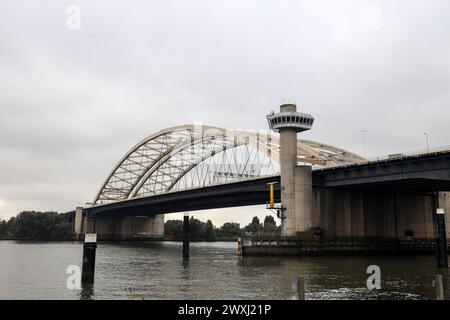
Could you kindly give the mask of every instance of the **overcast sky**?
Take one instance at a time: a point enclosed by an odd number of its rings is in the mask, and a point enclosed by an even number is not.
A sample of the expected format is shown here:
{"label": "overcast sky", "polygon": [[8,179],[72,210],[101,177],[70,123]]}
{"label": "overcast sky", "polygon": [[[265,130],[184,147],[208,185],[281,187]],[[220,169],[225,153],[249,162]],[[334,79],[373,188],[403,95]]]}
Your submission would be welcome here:
{"label": "overcast sky", "polygon": [[[0,218],[6,219],[22,210],[53,210],[64,212],[91,201],[113,166],[131,146],[144,137],[166,127],[199,121],[220,127],[257,129],[266,128],[265,115],[286,99],[297,103],[301,110],[313,114],[316,120],[313,130],[304,134],[306,138],[342,147],[363,155],[362,129],[367,130],[367,152],[369,157],[426,148],[424,132],[428,133],[431,148],[450,144],[450,0],[360,1],[207,0],[123,1],[0,0]],[[262,217],[267,213],[261,207],[221,210],[196,216],[210,218],[218,225],[230,220],[247,223],[255,213]],[[73,11],[67,11],[70,4],[81,10],[79,30]]]}

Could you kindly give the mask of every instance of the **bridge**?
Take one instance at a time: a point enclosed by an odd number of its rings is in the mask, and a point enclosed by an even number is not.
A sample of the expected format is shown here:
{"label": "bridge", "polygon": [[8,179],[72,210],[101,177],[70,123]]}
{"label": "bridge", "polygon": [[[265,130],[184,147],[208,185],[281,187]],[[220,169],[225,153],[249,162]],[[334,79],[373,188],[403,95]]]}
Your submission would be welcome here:
{"label": "bridge", "polygon": [[[97,234],[101,229],[102,221],[108,221],[110,225],[104,229],[112,228],[110,216],[115,216],[114,222],[115,226],[119,216],[124,222],[118,224],[134,224],[135,217],[139,217],[139,224],[145,222],[154,227],[149,230],[143,228],[136,232],[128,228],[127,235],[138,233],[162,235],[163,221],[161,214],[182,211],[257,204],[264,203],[267,199],[267,182],[280,180],[280,136],[267,130],[257,131],[232,130],[210,126],[193,124],[164,129],[149,136],[135,145],[119,160],[103,183],[92,204],[84,208],[78,208],[75,218],[75,231],[79,234],[96,229]],[[348,151],[325,144],[306,140],[298,140],[297,149],[297,164],[309,164],[317,168],[324,168],[364,161],[362,157]],[[143,221],[143,217],[158,216],[153,219]],[[110,230],[108,234],[114,233]]]}
{"label": "bridge", "polygon": [[268,203],[269,185],[274,183],[278,205],[273,207],[282,221],[282,236],[298,239],[321,239],[329,241],[348,239],[391,239],[417,242],[434,240],[436,236],[436,213],[438,207],[450,212],[450,152],[450,148],[407,154],[396,154],[369,160],[347,150],[315,141],[298,139],[296,133],[311,129],[314,119],[311,115],[297,112],[296,105],[289,104],[280,106],[280,113],[270,113],[267,118],[271,130],[256,131],[232,130],[198,124],[178,126],[154,133],[133,146],[115,165],[101,186],[91,205],[77,208],[71,215],[77,235],[94,232],[99,238],[112,240],[162,237],[164,233],[164,214],[177,212],[263,204]]}

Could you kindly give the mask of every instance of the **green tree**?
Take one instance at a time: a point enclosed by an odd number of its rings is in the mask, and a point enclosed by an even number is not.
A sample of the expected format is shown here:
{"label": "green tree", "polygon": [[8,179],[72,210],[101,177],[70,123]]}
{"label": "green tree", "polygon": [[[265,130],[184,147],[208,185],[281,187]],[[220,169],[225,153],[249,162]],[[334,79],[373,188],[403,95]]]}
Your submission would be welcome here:
{"label": "green tree", "polygon": [[[206,223],[202,222],[192,216],[189,220],[189,239],[196,241],[203,240],[207,240]],[[184,225],[183,221],[179,220],[168,220],[165,224],[165,235],[175,240],[182,240],[183,230]],[[212,222],[211,225],[212,227]]]}
{"label": "green tree", "polygon": [[276,224],[274,217],[270,215],[267,215],[264,220],[264,224],[268,223],[271,224]]}
{"label": "green tree", "polygon": [[59,214],[55,212],[47,212],[25,211],[15,217],[10,219],[7,224],[8,232],[13,238],[39,240],[68,240],[73,238],[72,224],[68,222],[64,214]]}
{"label": "green tree", "polygon": [[211,220],[208,220],[205,226],[205,236],[207,241],[216,241],[217,239],[216,232]]}
{"label": "green tree", "polygon": [[10,238],[14,237],[13,230],[14,230],[14,226],[16,221],[16,217],[11,217],[7,222],[7,230],[6,235],[9,239]]}
{"label": "green tree", "polygon": [[277,229],[275,220],[273,216],[269,215],[265,217],[264,222],[264,226],[263,228],[264,232],[275,232],[276,230]]}
{"label": "green tree", "polygon": [[189,239],[197,241],[202,239],[206,239],[205,224],[206,223],[199,221],[201,220],[196,219],[192,216],[189,221]]}
{"label": "green tree", "polygon": [[6,221],[2,220],[0,220],[0,239],[5,238],[7,234],[8,230],[8,225]]}
{"label": "green tree", "polygon": [[253,233],[254,234],[259,232],[262,231],[263,227],[258,217],[256,215],[254,218],[253,216],[252,222],[244,228],[244,231],[249,233]]}
{"label": "green tree", "polygon": [[165,236],[170,237],[176,240],[180,240],[182,239],[183,229],[183,221],[179,220],[169,220],[165,222],[164,228],[164,232]]}
{"label": "green tree", "polygon": [[217,235],[221,237],[237,237],[241,236],[241,232],[240,226],[238,223],[228,222],[226,223],[224,223],[217,231]]}

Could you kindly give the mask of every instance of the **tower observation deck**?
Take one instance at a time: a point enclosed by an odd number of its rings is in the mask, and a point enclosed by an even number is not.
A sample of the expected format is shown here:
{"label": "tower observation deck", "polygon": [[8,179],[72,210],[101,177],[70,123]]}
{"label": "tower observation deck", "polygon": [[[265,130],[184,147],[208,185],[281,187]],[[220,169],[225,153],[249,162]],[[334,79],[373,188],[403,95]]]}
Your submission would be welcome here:
{"label": "tower observation deck", "polygon": [[287,110],[275,114],[274,112],[268,115],[267,114],[267,118],[270,129],[276,132],[280,132],[280,130],[287,128],[292,129],[298,132],[306,131],[311,129],[314,122],[314,118],[309,114],[302,113],[294,111],[286,111],[289,110],[296,110],[296,105],[282,105],[279,109]]}

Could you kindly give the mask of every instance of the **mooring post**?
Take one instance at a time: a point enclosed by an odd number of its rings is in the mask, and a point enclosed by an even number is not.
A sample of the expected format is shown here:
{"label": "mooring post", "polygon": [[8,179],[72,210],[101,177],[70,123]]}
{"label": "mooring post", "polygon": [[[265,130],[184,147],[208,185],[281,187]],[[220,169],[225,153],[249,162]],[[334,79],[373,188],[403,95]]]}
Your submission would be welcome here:
{"label": "mooring post", "polygon": [[85,240],[83,246],[83,250],[82,273],[82,279],[81,279],[83,283],[94,283],[95,263],[96,254],[97,240],[97,235],[94,233],[86,233],[85,236]]}
{"label": "mooring post", "polygon": [[448,268],[448,262],[447,241],[446,237],[445,218],[445,210],[439,207],[436,212],[437,214],[437,230],[438,234],[437,241],[437,251],[438,267],[443,268]]}
{"label": "mooring post", "polygon": [[435,284],[436,296],[436,300],[444,300],[444,299],[443,280],[442,275],[436,275],[435,278]]}
{"label": "mooring post", "polygon": [[185,211],[184,215],[183,234],[183,258],[188,259],[189,257],[189,213]]}
{"label": "mooring post", "polygon": [[238,239],[237,246],[237,256],[242,256],[242,244],[240,236]]}
{"label": "mooring post", "polygon": [[298,276],[297,282],[298,294],[298,300],[305,300],[305,288],[306,290],[305,283],[305,277],[303,276]]}

